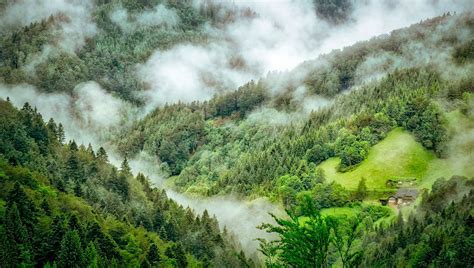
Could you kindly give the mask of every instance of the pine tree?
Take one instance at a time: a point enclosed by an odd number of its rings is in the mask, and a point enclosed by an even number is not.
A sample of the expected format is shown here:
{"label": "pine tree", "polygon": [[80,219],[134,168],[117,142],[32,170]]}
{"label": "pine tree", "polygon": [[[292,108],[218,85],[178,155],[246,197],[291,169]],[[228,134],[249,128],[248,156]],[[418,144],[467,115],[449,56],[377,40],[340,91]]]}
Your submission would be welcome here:
{"label": "pine tree", "polygon": [[150,248],[147,254],[147,258],[149,262],[152,266],[157,266],[161,259],[158,248],[156,245],[156,244],[153,243],[150,247]]}
{"label": "pine tree", "polygon": [[129,196],[129,185],[127,179],[127,178],[121,171],[118,175],[116,168],[113,168],[109,179],[107,183],[109,189],[119,194],[123,199],[123,200],[127,200]]}
{"label": "pine tree", "polygon": [[183,268],[181,267],[187,267],[187,261],[186,256],[181,244],[178,243],[166,249],[165,254],[168,258],[171,258],[176,260],[177,267]]}
{"label": "pine tree", "polygon": [[33,203],[23,190],[19,183],[16,182],[13,189],[9,192],[7,199],[7,207],[11,207],[14,204],[16,204],[21,220],[30,233],[32,233],[35,227],[36,221],[37,209]]}
{"label": "pine tree", "polygon": [[20,252],[20,245],[23,241],[22,240],[25,231],[20,219],[19,213],[15,202],[9,207],[7,208],[5,222],[5,236],[2,240],[6,243],[6,247],[2,249],[4,250],[4,261],[7,261],[3,264],[9,267],[14,267],[18,266],[21,261],[19,254]]}
{"label": "pine tree", "polygon": [[121,165],[121,167],[120,172],[124,175],[128,177],[128,176],[132,176],[132,174],[131,169],[128,163],[127,157],[125,157]]}
{"label": "pine tree", "polygon": [[185,253],[181,244],[179,242],[174,248],[174,255],[178,265],[178,267],[182,268],[187,267],[188,264]]}
{"label": "pine tree", "polygon": [[99,256],[95,246],[93,242],[91,241],[90,241],[86,249],[84,254],[85,264],[89,268],[98,268],[99,258]]}
{"label": "pine tree", "polygon": [[84,232],[83,227],[78,217],[74,214],[70,216],[68,224],[68,230],[77,230],[78,233],[81,239],[84,236],[82,235]]}
{"label": "pine tree", "polygon": [[366,183],[366,180],[363,176],[362,178],[359,182],[356,193],[355,194],[355,200],[361,201],[365,199],[367,197],[368,193],[367,191],[368,191]]}
{"label": "pine tree", "polygon": [[94,158],[95,158],[95,153],[92,147],[91,143],[88,143],[87,150],[86,150],[88,154]]}
{"label": "pine tree", "polygon": [[12,262],[17,262],[21,266],[28,266],[32,265],[32,251],[31,238],[29,233],[27,229],[22,222],[19,212],[17,208],[16,203],[13,203],[12,206],[7,208],[6,215],[6,238],[8,242],[10,249],[10,258],[12,258]]}
{"label": "pine tree", "polygon": [[58,128],[53,118],[50,118],[46,126],[50,134],[50,136],[56,140],[58,140]]}
{"label": "pine tree", "polygon": [[63,126],[60,122],[57,129],[57,138],[60,143],[64,143],[65,139],[65,134]]}
{"label": "pine tree", "polygon": [[66,164],[66,177],[69,181],[74,183],[79,182],[83,182],[83,179],[82,168],[79,161],[77,154],[77,146],[76,146],[72,144],[76,144],[73,142],[70,147],[69,157],[68,158]]}
{"label": "pine tree", "polygon": [[84,267],[84,261],[80,238],[78,234],[77,230],[69,230],[65,235],[61,243],[61,246],[59,254],[59,261],[58,265],[61,267]]}
{"label": "pine tree", "polygon": [[54,218],[47,236],[48,238],[43,245],[41,252],[43,253],[43,259],[47,260],[52,263],[57,257],[58,252],[56,251],[60,248],[62,240],[66,231],[64,218],[61,216],[56,216]]}
{"label": "pine tree", "polygon": [[98,160],[103,163],[107,163],[108,161],[108,156],[104,148],[102,147],[100,147],[97,153],[97,160]]}

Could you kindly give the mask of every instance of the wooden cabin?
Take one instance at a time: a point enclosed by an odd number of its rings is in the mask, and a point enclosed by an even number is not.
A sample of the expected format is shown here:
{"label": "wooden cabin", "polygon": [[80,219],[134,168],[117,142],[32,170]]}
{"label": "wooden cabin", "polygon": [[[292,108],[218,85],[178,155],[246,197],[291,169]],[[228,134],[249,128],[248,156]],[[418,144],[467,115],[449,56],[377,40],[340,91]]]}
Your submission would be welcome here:
{"label": "wooden cabin", "polygon": [[418,189],[400,188],[400,189],[399,188],[395,194],[395,195],[390,196],[386,199],[380,199],[381,204],[385,206],[386,205],[388,205],[394,207],[406,206],[412,204],[416,199],[418,195]]}

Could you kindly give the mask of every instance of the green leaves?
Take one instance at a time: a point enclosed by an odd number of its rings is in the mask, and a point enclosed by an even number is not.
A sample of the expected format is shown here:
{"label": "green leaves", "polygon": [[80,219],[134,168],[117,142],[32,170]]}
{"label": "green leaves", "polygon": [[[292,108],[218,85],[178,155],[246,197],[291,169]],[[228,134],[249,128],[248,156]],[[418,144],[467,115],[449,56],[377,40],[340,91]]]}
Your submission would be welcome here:
{"label": "green leaves", "polygon": [[293,267],[327,267],[329,262],[330,248],[335,247],[340,256],[344,267],[352,267],[356,266],[360,259],[360,252],[353,250],[354,241],[360,236],[359,219],[350,222],[346,225],[345,221],[330,217],[324,217],[318,212],[314,206],[309,205],[307,210],[309,211],[307,218],[300,218],[288,211],[289,219],[283,219],[271,214],[277,225],[267,224],[262,224],[259,228],[265,230],[270,233],[275,233],[278,237],[275,241],[268,242],[263,239],[259,239],[260,243],[260,250],[266,257],[266,262],[267,266],[272,267],[288,266]]}

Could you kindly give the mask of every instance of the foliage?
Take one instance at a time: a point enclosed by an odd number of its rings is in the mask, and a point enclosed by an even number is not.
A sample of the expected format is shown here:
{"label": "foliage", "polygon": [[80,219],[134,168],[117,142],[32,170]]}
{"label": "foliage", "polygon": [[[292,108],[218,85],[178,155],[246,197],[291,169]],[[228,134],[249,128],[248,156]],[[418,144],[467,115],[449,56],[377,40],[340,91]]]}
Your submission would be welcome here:
{"label": "foliage", "polygon": [[316,7],[316,14],[321,17],[333,23],[339,23],[344,22],[348,20],[353,7],[351,2],[347,0],[315,0],[314,3]]}
{"label": "foliage", "polygon": [[473,197],[473,180],[455,176],[448,180],[438,179],[434,185],[431,193],[424,195],[421,204],[416,212],[409,217],[407,221],[399,220],[386,228],[374,229],[364,238],[363,245],[365,249],[362,266],[391,267],[394,263],[401,266],[422,267],[436,266],[441,267],[468,267],[474,265],[472,240],[473,228],[471,223],[473,218],[472,214],[474,201]]}
{"label": "foliage", "polygon": [[[4,238],[0,250],[0,262],[2,267],[57,265],[61,267],[102,267],[111,262],[121,266],[158,265],[173,263],[179,266],[217,263],[232,266],[242,263],[237,244],[231,237],[220,232],[217,220],[206,213],[199,216],[189,209],[185,209],[167,197],[165,192],[151,187],[148,179],[143,174],[133,175],[125,158],[119,170],[110,164],[105,150],[100,147],[96,154],[91,146],[77,145],[74,141],[64,144],[55,122],[51,120],[46,124],[39,113],[27,104],[20,110],[15,109],[10,102],[0,100],[0,136],[3,137],[0,148],[0,185],[4,191],[0,195],[1,204],[5,203],[5,210],[0,221],[0,232]],[[165,250],[171,253],[164,254]]]}
{"label": "foliage", "polygon": [[260,228],[268,232],[277,234],[278,239],[273,241],[268,242],[264,239],[260,239],[260,250],[267,258],[266,264],[270,267],[328,267],[337,253],[342,261],[342,267],[355,267],[360,263],[362,252],[354,246],[357,238],[358,240],[362,233],[361,225],[362,218],[352,218],[348,219],[322,216],[318,210],[309,203],[308,206],[309,216],[303,220],[292,213],[288,211],[289,219],[279,218],[273,215],[271,216],[276,220],[276,225],[268,224],[263,224]]}
{"label": "foliage", "polygon": [[373,267],[414,266],[419,267],[442,266],[451,267],[472,266],[474,262],[472,255],[472,214],[474,201],[473,180],[458,176],[454,176],[448,180],[441,178],[436,181],[430,194],[425,192],[421,203],[417,210],[405,221],[400,213],[397,220],[387,226],[374,225],[371,214],[377,219],[379,212],[370,207],[369,214],[361,213],[349,218],[344,217],[324,216],[308,202],[308,217],[301,218],[289,211],[289,219],[273,216],[277,225],[263,224],[260,228],[277,235],[277,240],[268,242],[260,238],[260,250],[266,257],[266,264],[270,267],[290,266],[295,267],[327,267],[333,265],[345,267]]}
{"label": "foliage", "polygon": [[188,42],[200,43],[208,38],[201,28],[208,18],[202,16],[187,2],[174,1],[166,2],[167,7],[176,12],[179,18],[179,24],[173,28],[163,28],[158,26],[138,27],[130,32],[122,32],[119,27],[112,22],[109,16],[114,9],[122,6],[132,13],[137,13],[154,7],[160,1],[143,1],[136,3],[129,1],[98,1],[93,14],[93,20],[98,26],[100,33],[87,40],[85,45],[77,51],[71,52],[47,52],[55,49],[57,41],[53,34],[56,27],[60,27],[65,17],[60,14],[51,16],[39,22],[35,22],[25,27],[3,36],[0,40],[0,57],[5,63],[0,66],[0,76],[5,82],[13,84],[25,82],[35,85],[41,90],[48,92],[63,92],[70,93],[78,83],[92,80],[97,82],[105,89],[121,97],[134,103],[143,102],[133,93],[144,89],[144,85],[137,76],[135,72],[135,65],[144,61],[157,49],[165,49],[179,43]]}
{"label": "foliage", "polygon": [[[125,129],[112,142],[125,159],[119,169],[110,164],[104,148],[95,149],[70,141],[66,143],[62,125],[51,119],[46,123],[36,109],[27,103],[18,111],[9,101],[0,100],[0,188],[0,233],[3,238],[0,248],[1,267],[62,266],[92,267],[115,266],[125,267],[176,266],[234,267],[251,265],[230,235],[220,231],[217,220],[206,211],[200,216],[169,199],[164,191],[154,188],[143,174],[133,174],[127,160],[143,151],[157,158],[161,169],[171,178],[177,190],[209,195],[229,193],[247,197],[266,196],[274,198],[290,210],[289,219],[274,217],[278,225],[263,224],[262,228],[277,235],[279,239],[272,242],[261,241],[261,251],[267,258],[267,266],[323,267],[331,265],[347,267],[366,266],[460,266],[473,264],[472,193],[461,199],[462,188],[471,189],[473,182],[458,178],[434,183],[432,194],[425,195],[418,211],[421,216],[412,217],[405,223],[402,218],[387,228],[376,228],[371,223],[391,214],[387,208],[359,203],[371,196],[372,191],[385,191],[387,177],[409,175],[421,178],[434,158],[446,156],[446,145],[450,143],[445,116],[447,111],[458,109],[467,117],[471,112],[473,80],[469,75],[459,78],[428,64],[414,64],[395,69],[383,67],[381,78],[370,81],[358,73],[373,56],[406,57],[404,47],[408,43],[421,43],[432,54],[438,48],[451,48],[450,60],[468,74],[472,68],[473,40],[459,38],[446,29],[472,29],[472,14],[454,16],[443,15],[322,56],[315,60],[305,62],[290,72],[270,73],[264,78],[246,83],[234,91],[226,91],[204,102],[176,103],[160,107]],[[30,83],[42,91],[74,95],[74,89],[79,83],[92,80],[113,94],[139,107],[144,102],[137,93],[148,88],[137,75],[136,65],[145,62],[156,49],[165,50],[182,43],[200,44],[208,42],[207,23],[223,27],[237,16],[257,17],[251,10],[224,9],[220,3],[207,3],[196,9],[191,1],[96,1],[93,19],[100,31],[77,51],[48,53],[48,48],[57,46],[54,31],[64,18],[58,15],[3,34],[0,38],[0,80],[8,84]],[[111,21],[111,11],[121,7],[133,15],[150,9],[160,3],[175,11],[180,21],[173,27],[145,26],[125,31]],[[353,2],[344,0],[314,0],[315,14],[331,23],[350,22]],[[306,98],[327,97],[330,104],[307,114]],[[356,217],[342,218],[319,212],[328,208],[352,209]],[[273,120],[274,115],[288,114],[295,120]],[[283,89],[274,91],[275,83]],[[443,204],[453,198],[453,204]]]}

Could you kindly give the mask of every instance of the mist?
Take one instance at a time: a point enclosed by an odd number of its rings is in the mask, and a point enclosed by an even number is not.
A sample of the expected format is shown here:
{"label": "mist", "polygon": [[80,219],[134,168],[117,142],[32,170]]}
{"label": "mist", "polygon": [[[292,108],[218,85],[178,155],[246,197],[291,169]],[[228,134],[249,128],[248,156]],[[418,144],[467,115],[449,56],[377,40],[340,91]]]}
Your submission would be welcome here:
{"label": "mist", "polygon": [[[240,1],[224,3],[224,8],[242,10],[249,8],[256,14],[239,13],[234,20],[222,25],[206,25],[204,30],[210,37],[208,42],[203,44],[180,44],[166,50],[157,50],[144,63],[137,65],[137,74],[147,85],[147,90],[137,93],[147,102],[144,110],[137,109],[115,96],[107,92],[96,82],[91,81],[77,85],[70,94],[52,93],[43,93],[32,85],[0,85],[0,98],[9,97],[15,106],[20,107],[26,102],[36,107],[46,120],[52,118],[64,126],[67,139],[73,139],[82,144],[90,143],[96,148],[103,145],[108,151],[112,163],[120,163],[121,157],[114,153],[114,147],[108,142],[111,136],[132,121],[159,106],[178,101],[188,102],[209,99],[216,94],[235,89],[249,80],[267,76],[271,92],[281,92],[287,80],[273,81],[269,72],[291,70],[303,61],[317,58],[321,54],[345,47],[361,40],[365,40],[446,12],[472,10],[472,1],[467,0],[455,1],[408,0],[394,1],[360,1],[355,4],[346,23],[334,24],[316,15],[313,1],[285,1],[270,2]],[[1,32],[27,25],[53,15],[61,14],[68,17],[52,29],[58,42],[44,47],[41,53],[29,68],[34,69],[37,63],[59,50],[73,54],[84,45],[86,39],[94,36],[98,30],[91,18],[93,1],[65,0],[43,1],[10,1],[0,13]],[[220,224],[236,234],[246,253],[254,252],[258,245],[254,238],[267,236],[255,227],[263,222],[271,222],[271,218],[266,212],[283,213],[281,208],[263,199],[244,201],[231,196],[222,196],[203,199],[189,196],[167,189],[168,195],[184,206],[188,206],[201,213],[206,208],[211,215],[215,214]],[[110,15],[111,20],[125,32],[141,27],[157,27],[172,28],[179,23],[178,15],[161,4],[141,14],[131,14],[123,8],[114,9]],[[420,54],[422,47],[415,43],[406,45],[407,51],[412,51],[412,58],[401,58],[389,53],[370,56],[357,72],[361,83],[373,79],[378,79],[397,66],[408,63],[415,65],[428,59],[430,55]],[[274,125],[285,124],[310,112],[330,104],[330,100],[318,97],[307,98],[305,87],[299,87],[294,93],[294,98],[303,101],[302,111],[291,115],[268,107],[257,110],[249,116],[249,121],[267,122]],[[156,186],[168,188],[164,182],[155,158],[143,153],[128,161],[134,173],[141,172],[148,176]],[[472,130],[462,139],[472,140]],[[441,60],[450,51],[441,51]],[[196,1],[195,5],[198,9],[202,3]],[[374,72],[374,65],[378,69],[383,71]]]}
{"label": "mist", "polygon": [[155,26],[160,26],[166,28],[175,26],[179,22],[179,18],[175,12],[167,8],[162,4],[161,4],[154,7],[153,10],[144,12],[139,14],[131,14],[124,8],[120,6],[114,9],[110,14],[110,18],[112,22],[119,26],[122,31],[126,32],[130,32],[138,28],[150,27]]}
{"label": "mist", "polygon": [[[448,12],[459,12],[473,9],[471,1],[432,1],[428,0],[420,1],[355,1],[347,22],[339,24],[332,24],[325,19],[317,16],[313,1],[278,1],[270,3],[256,1],[216,2],[224,8],[236,13],[234,20],[223,25],[207,25],[206,31],[211,37],[211,41],[205,44],[188,44],[180,45],[165,51],[157,51],[143,64],[138,67],[138,75],[150,88],[141,94],[147,102],[150,110],[157,106],[178,101],[190,102],[196,100],[206,100],[223,91],[234,90],[240,85],[252,79],[257,79],[272,71],[286,71],[292,69],[305,60],[313,59],[322,54],[351,45],[359,41],[369,39],[374,36],[388,33],[395,29],[408,26],[421,20]],[[208,3],[196,1],[194,5],[198,8]],[[250,8],[254,15],[249,15],[246,8]]]}
{"label": "mist", "polygon": [[187,206],[193,208],[196,212],[201,213],[206,209],[210,215],[215,215],[219,222],[221,229],[225,227],[236,236],[246,254],[251,255],[256,253],[259,245],[257,238],[273,239],[276,237],[263,231],[256,227],[264,223],[276,223],[268,213],[270,212],[278,216],[286,215],[283,209],[263,198],[256,199],[251,201],[243,201],[235,197],[221,196],[204,198],[187,196],[168,189],[167,194],[169,197],[186,207]]}
{"label": "mist", "polygon": [[[32,106],[37,108],[42,115],[44,120],[51,118],[64,126],[66,140],[74,140],[80,144],[91,144],[96,150],[101,146],[106,148],[110,162],[119,167],[123,159],[108,142],[108,136],[114,134],[116,128],[122,124],[127,112],[132,110],[127,104],[108,93],[95,82],[86,82],[75,87],[73,95],[48,93],[41,93],[33,86],[25,84],[12,86],[0,84],[0,98],[5,99],[9,97],[13,105],[20,108],[27,102]],[[206,208],[210,215],[216,215],[222,230],[226,228],[235,235],[245,252],[250,255],[256,252],[258,245],[256,238],[273,238],[263,231],[256,228],[263,222],[273,222],[269,212],[279,215],[284,215],[283,210],[278,206],[262,198],[251,201],[245,201],[232,197],[225,196],[204,198],[196,196],[192,197],[174,191],[166,186],[156,158],[141,151],[140,154],[128,160],[131,168],[135,175],[140,172],[147,176],[155,187],[165,188],[169,197],[185,207],[189,206],[198,213],[202,213]]]}
{"label": "mist", "polygon": [[410,40],[399,47],[399,52],[395,53],[390,51],[378,51],[375,53],[369,54],[357,68],[355,76],[355,81],[356,87],[368,82],[380,80],[390,73],[402,68],[409,68],[427,66],[436,70],[445,78],[451,79],[464,77],[470,71],[465,70],[472,70],[472,66],[466,66],[460,67],[453,61],[452,56],[454,48],[443,43],[447,39],[455,39],[460,44],[464,44],[469,41],[473,33],[472,29],[469,27],[460,28],[455,22],[463,17],[451,17],[446,22],[439,25],[432,31],[428,33],[422,33],[430,36],[425,38],[421,41],[415,40]]}
{"label": "mist", "polygon": [[129,164],[132,170],[135,174],[140,172],[148,177],[153,186],[164,187],[169,198],[173,199],[184,207],[190,207],[196,212],[200,214],[206,209],[211,216],[215,215],[218,220],[221,230],[225,228],[230,232],[235,235],[242,248],[249,256],[256,253],[259,243],[256,239],[261,238],[271,239],[275,237],[256,227],[264,223],[274,223],[273,219],[268,213],[270,212],[278,216],[286,215],[284,211],[279,205],[270,202],[264,198],[260,198],[249,201],[243,200],[233,196],[217,196],[207,197],[187,195],[182,193],[177,192],[167,187],[155,157],[149,155],[142,151],[139,155],[129,160]]}
{"label": "mist", "polygon": [[[92,20],[92,10],[94,6],[93,1],[89,0],[54,0],[44,1],[22,0],[16,1],[8,1],[4,9],[0,11],[0,32],[4,32],[26,26],[33,22],[37,22],[52,16],[58,17],[58,22],[54,24],[51,30],[57,41],[49,45],[66,52],[73,53],[82,47],[85,43],[86,39],[93,36],[98,32],[97,27]],[[42,53],[51,52],[51,49],[47,46]]]}
{"label": "mist", "polygon": [[8,96],[14,106],[20,108],[27,102],[41,113],[45,121],[52,117],[57,123],[62,123],[65,132],[66,138],[84,144],[90,143],[97,148],[103,145],[114,132],[115,134],[115,129],[124,124],[123,121],[133,115],[133,110],[130,105],[126,103],[102,89],[99,84],[93,81],[79,84],[74,88],[72,94],[50,93],[43,93],[33,86],[28,84],[12,85],[14,86],[0,84],[0,98],[6,99]]}

